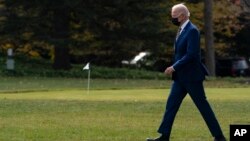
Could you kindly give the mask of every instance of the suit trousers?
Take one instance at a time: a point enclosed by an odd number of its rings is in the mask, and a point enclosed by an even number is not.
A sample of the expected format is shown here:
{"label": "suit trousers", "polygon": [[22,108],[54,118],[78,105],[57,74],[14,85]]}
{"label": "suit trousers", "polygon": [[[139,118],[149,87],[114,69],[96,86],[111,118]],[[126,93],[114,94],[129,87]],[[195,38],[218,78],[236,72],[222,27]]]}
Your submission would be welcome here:
{"label": "suit trousers", "polygon": [[172,85],[171,91],[167,101],[165,114],[164,114],[162,122],[158,130],[158,132],[169,137],[170,137],[170,135],[175,116],[185,96],[186,96],[188,92],[190,96],[193,101],[200,112],[208,127],[212,135],[213,136],[217,136],[222,135],[222,131],[213,111],[210,106],[206,98],[203,85],[203,81],[197,82],[180,82],[175,80]]}

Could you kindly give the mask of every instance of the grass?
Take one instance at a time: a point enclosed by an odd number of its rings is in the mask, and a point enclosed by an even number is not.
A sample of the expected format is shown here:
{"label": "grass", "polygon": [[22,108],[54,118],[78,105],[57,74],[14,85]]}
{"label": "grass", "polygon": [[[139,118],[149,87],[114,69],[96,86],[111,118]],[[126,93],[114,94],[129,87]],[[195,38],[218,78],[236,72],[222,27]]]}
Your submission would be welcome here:
{"label": "grass", "polygon": [[[22,92],[43,91],[60,90],[79,89],[84,90],[87,86],[87,78],[63,78],[57,77],[59,78],[36,77],[6,77],[0,76],[0,93],[7,92]],[[100,89],[137,89],[145,89],[151,88],[161,89],[170,88],[172,81],[168,79],[162,80],[133,79],[91,79],[91,89]],[[220,78],[214,79],[210,78],[204,82],[205,86],[208,87],[215,88],[213,87],[220,88],[229,88],[246,87],[250,87],[248,78]]]}
{"label": "grass", "polygon": [[[57,78],[35,77],[0,77],[1,81],[0,82],[0,93],[2,92],[6,92],[39,91],[60,90],[77,89],[86,89],[87,87],[87,79],[85,78]],[[116,89],[147,88],[163,88],[167,87],[170,82],[169,80],[151,80],[129,79],[91,79],[90,83],[91,85],[91,89]]]}
{"label": "grass", "polygon": [[[144,141],[146,137],[154,137],[158,135],[156,131],[160,123],[165,106],[166,99],[170,89],[142,89],[106,90],[91,90],[89,96],[85,90],[70,90],[30,92],[9,93],[7,92],[0,94],[0,140],[7,141],[111,141],[130,141],[134,140],[139,141]],[[250,88],[207,88],[206,91],[209,101],[214,110],[226,136],[229,137],[229,125],[237,123],[249,124],[250,95],[249,94]],[[206,141],[213,140],[204,122],[188,95],[184,101],[177,115],[174,125],[171,137],[173,141]]]}

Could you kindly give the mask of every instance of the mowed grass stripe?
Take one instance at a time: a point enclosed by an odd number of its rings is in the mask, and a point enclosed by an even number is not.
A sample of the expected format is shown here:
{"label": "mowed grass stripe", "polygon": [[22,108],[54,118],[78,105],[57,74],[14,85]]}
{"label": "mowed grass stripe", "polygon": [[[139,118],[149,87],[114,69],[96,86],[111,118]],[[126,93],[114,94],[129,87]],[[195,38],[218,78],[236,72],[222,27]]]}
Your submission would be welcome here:
{"label": "mowed grass stripe", "polygon": [[[165,101],[169,93],[170,89],[133,89],[129,90],[125,89],[126,90],[90,90],[90,94],[87,94],[87,90],[68,90],[52,91],[36,92],[32,92],[10,93],[4,93],[0,94],[0,98],[3,99],[36,99],[61,100],[74,100],[103,101],[118,101],[123,100],[121,101],[131,100],[150,101],[161,100]],[[250,90],[250,88],[206,88],[205,90],[208,99],[225,100],[243,100],[249,98]]]}

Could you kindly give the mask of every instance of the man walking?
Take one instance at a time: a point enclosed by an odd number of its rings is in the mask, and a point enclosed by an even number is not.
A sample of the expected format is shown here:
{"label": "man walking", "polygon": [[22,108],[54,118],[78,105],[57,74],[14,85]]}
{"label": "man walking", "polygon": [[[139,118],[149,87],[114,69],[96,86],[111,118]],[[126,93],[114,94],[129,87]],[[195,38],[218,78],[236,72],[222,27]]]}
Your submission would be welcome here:
{"label": "man walking", "polygon": [[203,80],[205,79],[205,75],[208,75],[207,69],[205,67],[201,62],[200,45],[200,35],[199,31],[195,25],[193,25],[189,19],[190,14],[188,8],[183,4],[177,4],[172,7],[171,15],[173,24],[179,26],[179,29],[175,41],[175,51],[174,64],[166,69],[165,72],[168,75],[172,75],[173,82],[170,94],[167,101],[165,114],[164,114],[162,122],[158,130],[161,136],[155,139],[147,139],[147,141],[169,141],[172,127],[176,114],[183,100],[187,93],[188,93],[195,104],[199,110],[209,129],[211,133],[214,137],[214,141],[226,141],[219,124],[206,98],[203,85]]}

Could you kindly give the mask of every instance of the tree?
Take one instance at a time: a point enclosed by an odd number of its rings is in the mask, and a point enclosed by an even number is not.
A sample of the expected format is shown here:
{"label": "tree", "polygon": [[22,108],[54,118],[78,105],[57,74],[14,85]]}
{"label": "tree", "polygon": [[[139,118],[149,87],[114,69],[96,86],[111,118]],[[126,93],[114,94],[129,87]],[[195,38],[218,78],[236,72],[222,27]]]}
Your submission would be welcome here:
{"label": "tree", "polygon": [[[55,50],[54,65],[52,66],[56,69],[69,69],[70,67],[68,51],[68,47],[69,29],[69,9],[70,8],[66,7],[65,1],[61,1],[57,0],[51,1],[47,0],[41,1],[30,1],[21,0],[17,1],[6,1],[7,13],[8,13],[6,22],[4,25],[3,33],[6,35],[6,40],[12,44],[14,44],[14,48],[17,50],[26,50],[28,53],[31,50],[33,50],[34,44],[39,44],[39,42],[45,42],[54,46]],[[35,46],[40,48],[42,46]]]}
{"label": "tree", "polygon": [[[140,51],[147,50],[155,54],[163,54],[162,50],[166,50],[165,46],[171,42],[165,38],[171,38],[166,34],[168,29],[165,26],[165,21],[168,14],[167,4],[166,0],[157,0],[153,1],[147,0],[109,0],[105,1],[95,0],[77,0],[73,1],[63,0],[56,0],[32,1],[21,0],[17,1],[7,1],[8,11],[8,21],[6,22],[4,32],[15,46],[20,49],[28,45],[30,50],[34,49],[34,44],[38,44],[37,42],[47,43],[48,44],[54,46],[54,68],[61,68],[65,69],[69,68],[68,57],[61,59],[57,56],[67,56],[68,52],[75,56],[77,55],[88,56],[80,60],[85,60],[88,58],[97,64],[102,65],[118,66],[122,60],[132,56]],[[42,48],[42,44],[40,47],[37,48]]]}
{"label": "tree", "polygon": [[[214,43],[213,26],[213,12],[212,14],[213,8],[213,0],[204,0],[204,30],[203,28],[205,35],[205,63],[211,76],[215,76],[215,56]],[[198,0],[187,0],[192,3],[196,3],[201,2]]]}
{"label": "tree", "polygon": [[[96,64],[103,65],[115,66],[119,66],[121,64],[121,60],[130,58],[139,52],[146,50],[158,55],[162,53],[164,49],[166,42],[166,27],[164,27],[166,16],[168,14],[166,6],[166,0],[158,0],[154,1],[146,0],[120,0],[96,1],[90,0],[86,6],[82,7],[82,13],[87,13],[90,15],[82,15],[78,13],[78,22],[83,23],[81,26],[83,32],[92,35],[92,39],[84,42],[86,44],[86,42],[89,46],[79,49],[85,53],[87,52],[89,56],[95,56],[90,59]],[[89,52],[90,47],[94,51]],[[167,40],[168,43],[171,40]]]}
{"label": "tree", "polygon": [[213,20],[212,11],[213,0],[205,0],[204,3],[204,22],[205,42],[205,46],[206,50],[205,54],[206,60],[205,58],[206,64],[207,66],[211,76],[215,76],[215,57],[214,44],[213,27]]}
{"label": "tree", "polygon": [[250,54],[249,53],[250,51],[249,46],[250,42],[249,41],[250,23],[250,1],[248,0],[232,0],[230,1],[237,5],[241,7],[241,11],[242,10],[238,16],[238,20],[240,23],[242,27],[241,28],[236,34],[234,37],[235,41],[235,42],[233,45],[233,49],[235,50],[232,50],[233,53],[248,58]]}
{"label": "tree", "polygon": [[54,50],[55,55],[53,67],[55,68],[53,69],[70,69],[71,65],[70,67],[69,48],[69,44],[68,40],[70,36],[69,30],[70,26],[70,10],[69,8],[64,1],[54,1],[49,3],[55,8],[50,11],[53,12],[51,36],[54,43]]}

